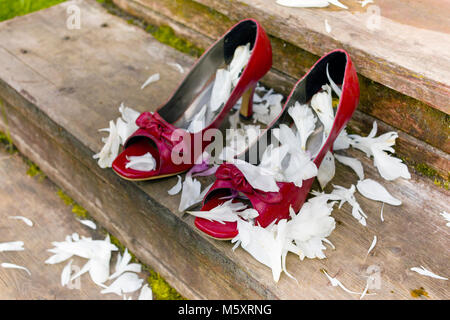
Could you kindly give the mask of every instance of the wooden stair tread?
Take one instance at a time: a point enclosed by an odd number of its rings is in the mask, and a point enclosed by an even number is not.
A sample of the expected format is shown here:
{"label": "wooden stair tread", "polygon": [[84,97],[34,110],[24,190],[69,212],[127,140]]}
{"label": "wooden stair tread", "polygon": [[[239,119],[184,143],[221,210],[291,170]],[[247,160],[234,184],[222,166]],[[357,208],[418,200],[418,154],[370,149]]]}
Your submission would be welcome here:
{"label": "wooden stair tread", "polygon": [[[144,262],[159,272],[184,296],[195,299],[214,298],[346,299],[359,297],[350,295],[338,288],[330,287],[327,279],[319,270],[324,268],[352,290],[361,291],[365,286],[368,267],[376,265],[381,274],[382,286],[371,299],[411,298],[410,290],[424,287],[431,298],[449,298],[447,282],[424,277],[409,271],[411,267],[423,265],[446,277],[448,258],[448,228],[439,212],[450,210],[447,191],[414,174],[412,179],[383,183],[390,192],[404,202],[400,207],[384,206],[385,223],[379,219],[381,204],[356,196],[369,218],[367,229],[353,219],[348,206],[332,211],[338,223],[330,238],[337,250],[326,249],[327,260],[300,260],[289,254],[287,261],[288,271],[298,279],[299,285],[284,274],[277,285],[273,282],[270,270],[261,265],[241,249],[231,251],[232,243],[216,241],[205,237],[194,229],[192,217],[177,212],[179,196],[169,196],[166,191],[176,182],[176,178],[144,183],[132,183],[121,179],[110,170],[101,170],[91,156],[103,147],[97,130],[108,126],[108,121],[118,117],[118,107],[121,102],[140,111],[154,109],[168,98],[183,76],[166,63],[175,62],[187,69],[193,62],[192,58],[160,43],[143,31],[108,13],[94,1],[81,1],[82,27],[78,30],[65,29],[67,2],[23,17],[0,23],[0,96],[6,108],[7,122],[1,117],[0,128],[4,132],[8,127],[19,150],[39,165],[50,178],[87,209],[95,219],[113,234]],[[333,184],[349,187],[358,178],[339,164]],[[365,168],[366,177],[381,181],[371,161],[357,151],[348,151],[351,155],[360,158]],[[140,86],[152,73],[161,73],[161,80],[141,90]],[[378,243],[371,255],[364,259],[374,235],[378,236]]]}
{"label": "wooden stair tread", "polygon": [[[449,21],[450,3],[436,0],[404,1],[394,3],[388,0],[377,0],[363,8],[357,1],[345,0],[340,1],[349,7],[349,11],[332,5],[326,8],[290,8],[277,5],[274,0],[243,0],[231,1],[209,0],[194,0],[229,16],[240,19],[250,16],[257,18],[267,29],[269,33],[320,56],[337,47],[342,47],[349,51],[358,67],[358,72],[369,78],[404,94],[425,102],[450,115],[450,38]],[[370,13],[379,10],[381,19],[378,29],[372,30],[366,27],[370,20]],[[325,19],[332,28],[329,34],[325,29]],[[138,3],[148,4],[149,0],[129,0]],[[375,6],[379,9],[371,9],[367,13],[369,6]]]}
{"label": "wooden stair tread", "polygon": [[[57,194],[58,188],[51,181],[40,176],[32,177],[27,174],[28,167],[18,154],[9,154],[0,145],[0,218],[2,222],[1,229],[0,242],[23,241],[25,250],[16,252],[0,252],[0,261],[15,264],[26,267],[30,271],[31,275],[21,270],[5,269],[0,267],[0,300],[76,300],[119,300],[123,298],[115,294],[100,294],[102,288],[91,281],[88,275],[84,276],[73,282],[74,287],[70,288],[61,286],[61,273],[68,261],[53,265],[48,265],[43,262],[53,254],[46,250],[52,248],[52,241],[64,241],[65,237],[76,232],[81,236],[97,239],[105,239],[105,234],[101,232],[99,225],[96,231],[82,225],[72,211],[72,207],[65,204]],[[87,260],[74,256],[72,266],[74,272],[81,269]],[[30,219],[33,223],[32,228],[20,221],[8,218],[15,215],[24,216]],[[147,272],[143,272],[138,275],[144,279],[149,276]]]}

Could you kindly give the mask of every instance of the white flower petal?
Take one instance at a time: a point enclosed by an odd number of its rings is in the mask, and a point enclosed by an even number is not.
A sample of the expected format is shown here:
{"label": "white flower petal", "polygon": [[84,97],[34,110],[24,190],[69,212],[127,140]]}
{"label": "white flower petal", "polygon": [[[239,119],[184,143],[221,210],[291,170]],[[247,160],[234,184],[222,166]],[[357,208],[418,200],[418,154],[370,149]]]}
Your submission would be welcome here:
{"label": "white flower petal", "polygon": [[311,100],[311,106],[314,110],[324,126],[324,134],[326,138],[331,131],[334,121],[334,113],[332,105],[331,89],[329,85],[322,86],[322,91],[320,91],[313,96]]}
{"label": "white flower petal", "polygon": [[422,275],[438,279],[443,280],[447,280],[449,279],[438,275],[426,269],[422,266],[419,267],[421,268],[416,267],[410,268],[410,270],[414,271]]}
{"label": "white flower petal", "polygon": [[331,181],[335,174],[335,163],[333,154],[329,151],[328,151],[323,160],[318,170],[318,174],[317,175],[318,180],[322,189],[324,189],[329,182]]}
{"label": "white flower petal", "polygon": [[14,264],[8,263],[1,263],[1,265],[0,266],[4,268],[20,269],[26,271],[31,277],[31,272],[26,268],[25,267]]}
{"label": "white flower petal", "polygon": [[[229,200],[218,206],[208,211],[188,211],[188,213],[194,216],[198,217],[212,221],[216,221],[220,223],[238,221],[240,215],[244,218],[251,216],[251,217],[255,217],[255,211],[257,217],[258,215],[257,211],[253,209],[247,209],[247,206],[239,202],[232,203],[233,200]],[[247,211],[252,210],[254,211]]]}
{"label": "white flower petal", "polygon": [[329,4],[328,0],[277,0],[276,3],[283,6],[290,7],[327,7]]}
{"label": "white flower petal", "polygon": [[33,222],[29,219],[25,217],[21,216],[9,216],[9,219],[14,219],[23,221],[24,223],[31,227],[33,226]]}
{"label": "white flower petal", "polygon": [[124,293],[131,293],[136,291],[140,289],[143,283],[143,279],[139,279],[137,274],[129,272],[126,272],[116,279],[110,286],[106,288],[101,291],[102,294],[110,293],[114,293],[120,296]]}
{"label": "white flower petal", "polygon": [[146,172],[153,171],[156,167],[156,161],[150,152],[148,152],[143,155],[139,156],[127,156],[127,160],[130,161],[126,163],[125,167],[134,169],[134,170]]}
{"label": "white flower petal", "polygon": [[61,284],[63,287],[67,285],[70,282],[72,269],[71,270],[72,266],[73,259],[71,259],[67,265],[64,268],[61,274]]}
{"label": "white flower petal", "polygon": [[377,236],[375,235],[370,247],[369,248],[367,253],[366,256],[368,256],[371,251],[372,251],[375,246],[377,242]]}
{"label": "white flower petal", "polygon": [[261,167],[255,166],[249,163],[239,159],[235,159],[233,163],[242,173],[248,182],[253,188],[266,192],[278,192],[279,188],[277,184],[271,171]]}
{"label": "white flower petal", "polygon": [[[342,90],[338,87],[332,79],[329,74],[329,68],[328,70],[329,65],[327,62],[326,71],[327,76],[329,83],[330,81],[330,86],[331,86],[333,90],[339,98],[340,98],[342,94]],[[327,20],[324,21],[327,23]],[[330,30],[331,32],[331,29]]]}
{"label": "white flower petal", "polygon": [[357,159],[351,157],[347,157],[336,154],[334,154],[334,156],[338,161],[347,166],[353,169],[358,176],[359,180],[363,180],[364,178],[364,172],[363,167],[360,161]]}
{"label": "white flower petal", "polygon": [[330,276],[329,277],[328,273],[324,270],[321,271],[326,275],[330,282],[332,286],[336,287],[337,286],[338,286],[344,290],[346,292],[351,294],[362,295],[362,293],[355,292],[348,289],[337,279]]}
{"label": "white flower petal", "polygon": [[314,132],[315,126],[317,119],[314,115],[311,109],[308,105],[302,105],[297,102],[296,101],[294,106],[289,108],[288,112],[294,121],[297,129],[297,131],[300,136],[301,146],[302,150],[306,151],[306,143],[310,135]]}
{"label": "white flower petal", "polygon": [[218,69],[216,73],[215,80],[212,91],[211,96],[209,107],[211,112],[217,111],[228,99],[231,91],[232,85],[232,81],[230,72],[224,69]]}
{"label": "white flower petal", "polygon": [[188,132],[195,133],[200,131],[204,129],[206,124],[206,117],[207,105],[205,104],[199,112],[195,114],[195,115],[192,119],[187,129]]}
{"label": "white flower petal", "polygon": [[153,298],[152,289],[147,285],[149,284],[145,284],[142,288],[140,294],[138,298],[138,300],[153,300]]}
{"label": "white flower petal", "polygon": [[336,139],[333,144],[333,151],[335,151],[347,149],[350,147],[352,141],[349,137],[345,129],[343,129],[340,133]]}
{"label": "white flower petal", "polygon": [[242,220],[238,220],[238,236],[233,239],[233,242],[240,241],[241,247],[254,257],[256,260],[272,269],[272,272],[274,281],[278,282],[282,269],[282,260],[283,248],[285,240],[286,230],[286,220],[284,219],[277,224],[267,228],[263,228],[259,226],[255,226],[248,222]]}
{"label": "white flower petal", "polygon": [[399,159],[394,157],[379,149],[373,146],[372,151],[374,158],[374,163],[382,177],[387,180],[394,180],[400,177],[407,179],[411,179],[411,176],[406,165]]}
{"label": "white flower petal", "polygon": [[123,273],[128,271],[132,272],[139,273],[142,271],[142,267],[140,264],[136,263],[128,263],[131,261],[132,257],[129,253],[127,247],[124,252],[123,258],[119,252],[117,263],[116,261],[115,273],[110,276],[109,279],[113,279],[118,277],[119,276]]}
{"label": "white flower petal", "polygon": [[156,74],[151,75],[143,84],[141,87],[141,90],[145,88],[147,86],[152,83],[160,80],[160,74],[158,73],[154,73]]}
{"label": "white flower petal", "polygon": [[181,65],[177,63],[170,62],[167,64],[175,68],[179,73],[184,74],[184,70],[182,66]]}
{"label": "white flower petal", "polygon": [[14,241],[12,242],[8,242],[0,243],[0,252],[7,251],[23,251],[24,249],[24,242],[22,241]]}
{"label": "white flower petal", "polygon": [[177,175],[178,180],[176,184],[170,189],[168,190],[168,194],[171,195],[175,195],[177,194],[181,191],[182,187],[182,179],[180,175]]}
{"label": "white flower petal", "polygon": [[201,184],[196,178],[192,179],[192,177],[186,174],[185,180],[183,184],[180,203],[179,206],[179,212],[183,212],[199,202],[199,200],[201,193]]}
{"label": "white flower petal", "polygon": [[365,197],[372,200],[384,202],[396,206],[401,205],[401,201],[393,197],[382,185],[375,181],[371,179],[367,179],[360,181],[358,181],[357,186],[358,191]]}
{"label": "white flower petal", "polygon": [[103,147],[99,153],[94,155],[93,158],[98,160],[98,165],[103,168],[111,167],[112,163],[117,156],[119,151],[119,148],[121,143],[121,139],[118,133],[117,127],[114,123],[114,121],[110,121],[109,125],[109,129],[106,130],[110,133],[108,137],[104,142],[105,143]]}
{"label": "white flower petal", "polygon": [[239,77],[241,71],[247,64],[250,58],[251,54],[250,47],[250,43],[245,44],[247,45],[240,46],[236,48],[234,53],[233,58],[229,65],[228,69],[229,69],[231,81],[232,81],[234,86],[237,84],[237,80]]}
{"label": "white flower petal", "polygon": [[441,212],[440,214],[447,222],[446,226],[449,227],[450,227],[450,214],[445,211]]}
{"label": "white flower petal", "polygon": [[97,226],[96,225],[93,221],[89,220],[85,220],[77,219],[80,223],[94,230],[96,230]]}
{"label": "white flower petal", "polygon": [[324,20],[325,28],[326,32],[328,33],[332,32],[330,31],[332,30],[330,25],[329,24],[327,19]]}
{"label": "white flower petal", "polygon": [[334,5],[344,9],[348,9],[348,7],[340,2],[339,0],[326,0],[330,3]]}

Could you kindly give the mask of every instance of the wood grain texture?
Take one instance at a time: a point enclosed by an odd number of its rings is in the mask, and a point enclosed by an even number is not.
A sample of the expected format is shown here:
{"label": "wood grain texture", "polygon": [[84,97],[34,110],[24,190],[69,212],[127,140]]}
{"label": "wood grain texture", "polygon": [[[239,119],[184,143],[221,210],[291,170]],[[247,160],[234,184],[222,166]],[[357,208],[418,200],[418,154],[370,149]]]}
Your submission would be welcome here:
{"label": "wood grain texture", "polygon": [[[360,73],[359,78],[361,89],[361,93],[359,110],[369,115],[389,124],[393,127],[448,153],[450,152],[450,116],[416,99],[410,97],[370,79]],[[157,1],[147,0],[114,0],[114,3],[125,11],[154,25],[170,26],[178,36],[188,39],[202,48],[206,48],[210,45],[240,18],[258,18],[250,5],[244,16],[237,17],[232,10],[228,16],[217,11],[223,4],[217,6],[213,3],[203,5],[191,0],[180,0],[176,1],[168,0]],[[295,83],[315,62],[320,57],[301,48],[298,45],[272,34],[271,24],[261,21],[270,36],[273,53],[273,69],[261,81],[266,85],[286,95],[288,94]],[[429,161],[424,161],[440,173],[443,177],[447,178],[449,168],[442,168],[430,157]],[[400,154],[405,158],[415,158],[410,153]],[[360,71],[360,64],[356,61],[357,70]],[[342,47],[340,44],[332,48]],[[400,152],[407,151],[401,148]]]}
{"label": "wood grain texture", "polygon": [[[57,194],[57,187],[47,179],[33,178],[26,174],[28,167],[17,153],[12,155],[5,152],[1,145],[0,148],[0,242],[23,241],[25,250],[16,252],[0,252],[0,262],[12,263],[29,268],[31,276],[21,270],[0,268],[0,300],[43,300],[118,300],[123,298],[114,294],[100,294],[102,288],[92,282],[87,274],[74,281],[74,288],[62,287],[60,277],[63,269],[68,261],[54,265],[48,265],[43,262],[52,255],[46,250],[53,247],[51,243],[55,241],[63,241],[66,236],[75,232],[82,236],[102,239],[106,236],[98,228],[94,231],[78,222],[70,207],[64,204]],[[86,263],[85,259],[73,257],[72,267],[74,271],[79,270]],[[21,221],[8,218],[16,215],[28,217],[34,224],[30,227]],[[138,276],[145,278],[149,275],[144,272]],[[116,256],[114,252],[112,258],[113,266]]]}
{"label": "wood grain texture", "polygon": [[[428,3],[423,1],[407,1],[392,7],[391,1],[378,0],[375,4],[380,11],[380,19],[377,29],[372,30],[366,27],[370,20],[370,12],[360,8],[359,4],[348,0],[343,2],[352,9],[343,11],[332,6],[323,9],[311,8],[289,8],[277,5],[271,0],[242,0],[234,1],[206,0],[195,0],[234,19],[242,19],[250,15],[261,21],[272,34],[319,56],[337,47],[342,47],[349,51],[358,66],[359,72],[365,76],[405,94],[427,103],[450,115],[450,103],[448,98],[450,94],[450,36],[448,29],[450,5],[449,1]],[[443,26],[438,29],[425,26],[428,20],[442,21]],[[324,20],[327,20],[332,27],[331,33],[326,33]],[[145,2],[150,0],[136,0]]]}
{"label": "wood grain texture", "polygon": [[[435,187],[430,181],[413,174],[413,179],[383,183],[390,192],[405,203],[399,207],[384,206],[384,224],[379,219],[381,204],[356,196],[369,217],[366,229],[353,219],[347,204],[333,212],[338,224],[330,238],[337,250],[326,249],[327,259],[299,261],[294,255],[288,255],[287,268],[298,279],[299,284],[283,275],[279,283],[275,285],[270,271],[241,249],[231,251],[232,243],[216,241],[205,237],[194,228],[192,217],[177,212],[180,195],[170,197],[166,191],[176,182],[176,178],[150,182],[132,183],[121,179],[110,170],[101,170],[91,156],[101,149],[100,135],[97,130],[119,115],[117,109],[120,102],[140,110],[153,110],[168,97],[183,76],[167,66],[167,62],[177,62],[187,69],[192,59],[161,44],[147,34],[116,17],[109,15],[93,1],[80,1],[79,5],[83,13],[83,27],[79,30],[65,30],[65,8],[70,2],[24,17],[0,24],[0,61],[9,61],[0,65],[0,96],[4,102],[7,119],[0,119],[0,130],[9,129],[18,149],[39,165],[49,177],[89,211],[96,220],[113,234],[144,262],[156,270],[185,297],[196,299],[247,299],[251,298],[274,299],[359,299],[331,285],[319,269],[325,269],[352,290],[362,292],[369,274],[375,267],[381,278],[381,287],[370,291],[377,294],[367,299],[413,299],[409,291],[423,287],[432,299],[446,299],[450,298],[448,282],[424,277],[412,272],[409,268],[422,265],[448,278],[449,244],[449,231],[439,212],[450,211],[449,192]],[[339,165],[333,183],[347,187],[356,182],[356,175]],[[348,151],[363,162],[367,177],[381,180],[372,163],[358,151]],[[140,91],[141,84],[154,72],[161,72],[161,80]],[[369,256],[364,258],[374,235],[378,236],[378,244]],[[19,52],[25,42],[27,54]],[[109,27],[100,27],[106,21]]]}

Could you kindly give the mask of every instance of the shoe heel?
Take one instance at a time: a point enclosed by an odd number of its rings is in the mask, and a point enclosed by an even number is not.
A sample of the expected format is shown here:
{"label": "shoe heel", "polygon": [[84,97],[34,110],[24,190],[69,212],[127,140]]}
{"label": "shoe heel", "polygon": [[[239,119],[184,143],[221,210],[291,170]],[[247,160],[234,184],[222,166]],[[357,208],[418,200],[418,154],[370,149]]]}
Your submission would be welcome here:
{"label": "shoe heel", "polygon": [[246,120],[248,120],[252,117],[253,111],[253,96],[255,91],[256,85],[257,84],[252,84],[242,96],[242,100],[240,112],[240,117]]}

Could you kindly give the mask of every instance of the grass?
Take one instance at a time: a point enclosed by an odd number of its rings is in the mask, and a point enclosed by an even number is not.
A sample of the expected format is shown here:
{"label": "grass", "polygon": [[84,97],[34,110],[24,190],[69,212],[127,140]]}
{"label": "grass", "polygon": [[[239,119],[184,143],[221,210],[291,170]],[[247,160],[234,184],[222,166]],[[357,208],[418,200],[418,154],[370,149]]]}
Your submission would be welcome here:
{"label": "grass", "polygon": [[65,1],[66,0],[0,0],[0,22],[14,17],[23,15],[55,5]]}

